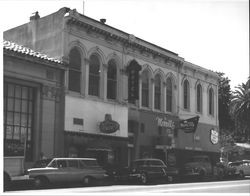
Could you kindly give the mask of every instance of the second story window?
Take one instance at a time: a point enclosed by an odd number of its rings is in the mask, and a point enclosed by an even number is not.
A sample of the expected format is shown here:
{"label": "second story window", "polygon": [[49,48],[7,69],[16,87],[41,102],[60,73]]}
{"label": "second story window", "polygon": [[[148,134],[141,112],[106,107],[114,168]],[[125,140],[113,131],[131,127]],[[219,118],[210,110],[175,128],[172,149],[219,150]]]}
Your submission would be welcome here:
{"label": "second story window", "polygon": [[149,107],[149,81],[148,72],[146,71],[145,70],[142,74],[142,91],[141,95],[143,96],[141,98],[142,102],[142,106],[145,107]]}
{"label": "second story window", "polygon": [[74,48],[70,51],[69,58],[69,76],[68,89],[71,91],[80,92],[81,74],[81,56],[78,50],[79,49]]}
{"label": "second story window", "polygon": [[173,95],[173,91],[172,82],[171,78],[167,78],[166,83],[166,111],[171,112],[172,112]]}
{"label": "second story window", "polygon": [[197,112],[201,113],[202,111],[202,88],[200,84],[198,84],[197,87],[196,92],[197,90],[196,94],[197,96]]}
{"label": "second story window", "polygon": [[160,110],[161,108],[161,79],[159,75],[156,75],[155,80],[155,84],[154,88],[155,92],[154,90],[155,95],[154,100],[154,105],[155,109],[156,109]]}
{"label": "second story window", "polygon": [[214,115],[214,92],[212,88],[210,88],[209,91],[209,115]]}
{"label": "second story window", "polygon": [[99,59],[96,55],[92,55],[90,56],[89,71],[89,90],[88,94],[91,95],[95,96],[99,96],[100,92],[100,63]]}
{"label": "second story window", "polygon": [[183,105],[184,109],[189,109],[190,95],[190,91],[189,82],[186,80],[185,79],[183,86]]}
{"label": "second story window", "polygon": [[108,64],[107,81],[107,98],[110,99],[116,99],[117,93],[117,70],[116,65],[114,61],[115,60],[111,60],[111,62],[110,60]]}

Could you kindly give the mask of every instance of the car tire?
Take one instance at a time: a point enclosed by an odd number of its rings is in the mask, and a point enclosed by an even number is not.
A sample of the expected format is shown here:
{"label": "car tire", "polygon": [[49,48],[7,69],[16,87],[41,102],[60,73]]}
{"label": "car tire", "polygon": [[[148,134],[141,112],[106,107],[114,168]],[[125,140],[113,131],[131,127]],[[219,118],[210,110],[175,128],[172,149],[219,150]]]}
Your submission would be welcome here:
{"label": "car tire", "polygon": [[202,181],[205,179],[205,173],[202,169],[199,173],[199,180]]}
{"label": "car tire", "polygon": [[239,176],[242,180],[245,176],[243,171],[242,171],[239,172]]}
{"label": "car tire", "polygon": [[141,184],[147,184],[148,182],[148,177],[146,173],[142,173],[140,177],[140,180]]}
{"label": "car tire", "polygon": [[93,183],[94,179],[92,177],[88,176],[87,176],[83,178],[83,185],[85,186],[89,186],[93,185]]}
{"label": "car tire", "polygon": [[46,177],[40,176],[36,177],[34,179],[34,187],[37,189],[46,188],[48,186],[49,182],[49,181]]}

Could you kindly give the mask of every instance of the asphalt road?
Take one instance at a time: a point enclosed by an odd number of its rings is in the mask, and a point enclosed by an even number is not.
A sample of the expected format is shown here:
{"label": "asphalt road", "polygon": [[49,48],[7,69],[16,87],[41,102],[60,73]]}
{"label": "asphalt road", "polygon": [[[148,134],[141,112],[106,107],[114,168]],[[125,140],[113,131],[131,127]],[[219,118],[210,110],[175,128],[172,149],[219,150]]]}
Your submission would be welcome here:
{"label": "asphalt road", "polygon": [[8,191],[3,194],[14,195],[20,194],[23,195],[94,195],[139,195],[137,194],[144,195],[170,195],[174,194],[174,195],[178,194],[198,195],[205,193],[206,195],[211,193],[211,195],[218,195],[218,193],[223,193],[229,195],[235,195],[241,193],[240,195],[250,195],[250,179],[243,180],[222,181],[216,182],[199,182],[187,183],[169,184],[147,185],[114,185],[108,186],[86,187],[75,187],[61,188],[38,190],[26,190]]}

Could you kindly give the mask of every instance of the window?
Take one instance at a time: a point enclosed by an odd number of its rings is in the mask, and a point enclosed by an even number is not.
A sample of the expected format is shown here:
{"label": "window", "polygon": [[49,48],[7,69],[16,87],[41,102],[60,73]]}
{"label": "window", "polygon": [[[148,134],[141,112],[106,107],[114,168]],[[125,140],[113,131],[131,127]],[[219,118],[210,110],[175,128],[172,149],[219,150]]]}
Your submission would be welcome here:
{"label": "window", "polygon": [[96,55],[92,55],[90,56],[89,71],[89,95],[98,96],[99,96],[100,77],[100,63],[99,59]]}
{"label": "window", "polygon": [[184,96],[183,97],[184,105],[184,109],[189,109],[189,102],[190,90],[189,83],[186,79],[184,82],[183,93]]}
{"label": "window", "polygon": [[81,56],[79,52],[76,48],[74,48],[70,51],[69,58],[69,82],[68,86],[69,90],[77,92],[80,92],[81,70]]}
{"label": "window", "polygon": [[173,97],[173,93],[172,82],[171,78],[167,78],[166,83],[166,111],[171,112],[172,112],[172,107]]}
{"label": "window", "polygon": [[114,61],[115,60],[111,60],[111,62],[110,60],[108,64],[107,81],[107,98],[110,99],[116,99],[117,93],[117,70],[116,65]]}
{"label": "window", "polygon": [[77,168],[78,168],[78,160],[68,160],[68,167]]}
{"label": "window", "polygon": [[59,168],[66,168],[67,167],[67,163],[66,160],[57,160],[57,164]]}
{"label": "window", "polygon": [[149,79],[148,74],[145,70],[142,74],[142,99],[141,97],[142,101],[142,106],[145,107],[149,107]]}
{"label": "window", "polygon": [[156,75],[155,80],[155,87],[154,85],[155,91],[154,90],[155,94],[154,105],[155,109],[156,109],[160,110],[161,106],[161,80],[159,75]]}
{"label": "window", "polygon": [[197,94],[196,92],[197,96],[197,112],[200,112],[201,114],[202,110],[202,88],[200,84],[198,84],[197,87],[196,91],[197,89]]}
{"label": "window", "polygon": [[212,88],[210,88],[209,91],[209,115],[214,115],[214,92]]}
{"label": "window", "polygon": [[[4,156],[23,156],[25,151],[27,161],[32,161],[32,134],[33,126],[32,128],[33,120],[33,110],[34,98],[33,100],[34,94],[34,89],[30,87],[6,82],[4,85]],[[26,142],[26,149],[25,146],[25,140]]]}

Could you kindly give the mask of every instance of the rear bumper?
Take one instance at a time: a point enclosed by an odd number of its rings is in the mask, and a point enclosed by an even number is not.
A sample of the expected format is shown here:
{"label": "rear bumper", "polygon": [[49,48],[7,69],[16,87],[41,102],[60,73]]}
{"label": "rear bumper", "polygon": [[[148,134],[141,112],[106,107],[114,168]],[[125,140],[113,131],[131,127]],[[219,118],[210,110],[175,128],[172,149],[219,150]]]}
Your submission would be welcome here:
{"label": "rear bumper", "polygon": [[29,175],[24,175],[22,176],[12,176],[11,179],[12,181],[21,180],[31,180],[33,179],[29,178]]}

